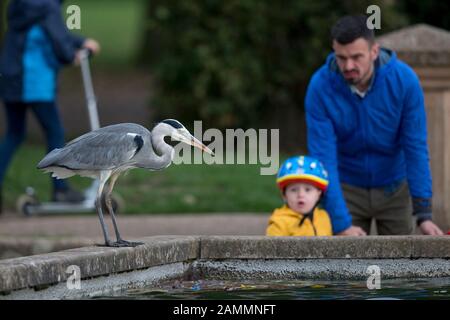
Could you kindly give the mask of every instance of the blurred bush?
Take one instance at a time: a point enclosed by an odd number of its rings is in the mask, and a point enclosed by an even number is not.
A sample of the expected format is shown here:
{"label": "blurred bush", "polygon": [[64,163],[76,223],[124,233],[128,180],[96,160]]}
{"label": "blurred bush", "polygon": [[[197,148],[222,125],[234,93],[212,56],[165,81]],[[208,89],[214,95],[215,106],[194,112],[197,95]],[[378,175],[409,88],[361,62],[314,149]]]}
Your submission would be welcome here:
{"label": "blurred bush", "polygon": [[429,0],[425,1],[409,0],[397,0],[396,3],[398,10],[402,12],[408,16],[409,21],[411,24],[420,23],[426,23],[443,29],[450,30],[450,21],[449,17],[450,11],[450,2],[446,1],[438,0]]}
{"label": "blurred bush", "polygon": [[6,13],[8,1],[6,0],[0,0],[0,49],[2,48],[3,40],[4,33],[6,29]]}
{"label": "blurred bush", "polygon": [[175,117],[189,124],[196,120],[204,120],[204,126],[217,128],[254,127],[279,128],[283,146],[297,148],[304,144],[303,100],[307,83],[314,70],[322,64],[330,50],[329,29],[339,17],[348,14],[365,13],[369,4],[377,4],[381,7],[383,33],[406,23],[402,16],[395,11],[390,1],[341,1],[338,6],[333,0],[308,1],[290,0],[280,2],[264,0],[193,1],[155,0],[148,3],[144,46],[141,61],[147,62],[155,80],[153,104],[157,117]]}

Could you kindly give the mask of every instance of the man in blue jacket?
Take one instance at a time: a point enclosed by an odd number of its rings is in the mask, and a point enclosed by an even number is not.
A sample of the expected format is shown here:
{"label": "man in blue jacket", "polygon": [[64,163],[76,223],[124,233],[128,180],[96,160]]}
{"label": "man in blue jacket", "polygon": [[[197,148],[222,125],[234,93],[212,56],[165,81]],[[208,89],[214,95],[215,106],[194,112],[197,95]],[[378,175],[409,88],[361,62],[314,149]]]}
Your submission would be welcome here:
{"label": "man in blue jacket", "polygon": [[373,30],[367,27],[366,16],[344,16],[331,29],[333,52],[328,56],[326,63],[313,75],[307,90],[305,101],[309,153],[321,160],[329,173],[329,188],[324,200],[325,208],[331,217],[334,235],[364,235],[369,233],[371,221],[375,218],[378,234],[410,234],[413,230],[411,213],[416,216],[418,225],[424,234],[441,235],[442,231],[432,221],[432,181],[429,162],[426,121],[423,93],[417,76],[409,66],[397,59],[395,52],[380,47],[375,41]]}
{"label": "man in blue jacket", "polygon": [[[8,28],[6,33],[0,58],[0,96],[4,102],[7,124],[6,134],[0,144],[0,213],[2,208],[1,197],[1,191],[6,171],[14,153],[25,138],[25,119],[28,108],[32,111],[45,131],[49,151],[64,145],[64,133],[56,102],[57,76],[59,69],[63,65],[79,62],[80,48],[88,48],[94,52],[99,52],[99,45],[95,40],[79,37],[69,32],[61,14],[61,0],[13,0],[8,7]],[[53,179],[53,201],[77,202],[83,200],[83,196],[70,188],[64,180]]]}

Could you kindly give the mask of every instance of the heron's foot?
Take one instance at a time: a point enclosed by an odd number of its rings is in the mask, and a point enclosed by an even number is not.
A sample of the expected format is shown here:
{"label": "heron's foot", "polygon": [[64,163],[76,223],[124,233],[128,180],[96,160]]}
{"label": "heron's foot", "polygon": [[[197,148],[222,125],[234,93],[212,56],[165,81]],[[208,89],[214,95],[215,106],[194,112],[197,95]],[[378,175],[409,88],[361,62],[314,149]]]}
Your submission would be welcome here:
{"label": "heron's foot", "polygon": [[119,240],[115,242],[111,241],[107,241],[104,245],[104,246],[109,247],[134,247],[145,244],[142,242],[132,242],[121,239],[119,239]]}
{"label": "heron's foot", "polygon": [[132,242],[121,239],[120,239],[112,244],[114,245],[112,246],[119,247],[134,247],[145,244],[142,242]]}
{"label": "heron's foot", "polygon": [[108,242],[107,240],[103,246],[110,247],[117,247],[115,244],[115,242],[108,240]]}

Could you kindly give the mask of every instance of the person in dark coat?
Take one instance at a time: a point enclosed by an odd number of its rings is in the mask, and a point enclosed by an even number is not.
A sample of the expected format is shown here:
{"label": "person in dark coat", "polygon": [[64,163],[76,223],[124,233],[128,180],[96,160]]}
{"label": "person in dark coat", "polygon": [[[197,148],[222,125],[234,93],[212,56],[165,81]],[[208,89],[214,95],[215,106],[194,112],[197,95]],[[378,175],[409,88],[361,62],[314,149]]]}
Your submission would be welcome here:
{"label": "person in dark coat", "polygon": [[[3,101],[7,124],[6,133],[0,143],[0,213],[2,209],[1,193],[6,172],[14,153],[24,140],[26,125],[26,111],[31,110],[44,130],[47,141],[48,151],[64,146],[64,131],[58,110],[57,101],[57,79],[60,68],[65,65],[79,63],[80,49],[87,48],[96,54],[100,49],[98,42],[92,39],[88,39],[75,35],[68,30],[61,14],[61,0],[12,0],[8,8],[7,15],[7,28],[0,56],[0,97]],[[82,194],[74,190],[63,180],[53,179],[53,201],[79,202],[84,199]]]}

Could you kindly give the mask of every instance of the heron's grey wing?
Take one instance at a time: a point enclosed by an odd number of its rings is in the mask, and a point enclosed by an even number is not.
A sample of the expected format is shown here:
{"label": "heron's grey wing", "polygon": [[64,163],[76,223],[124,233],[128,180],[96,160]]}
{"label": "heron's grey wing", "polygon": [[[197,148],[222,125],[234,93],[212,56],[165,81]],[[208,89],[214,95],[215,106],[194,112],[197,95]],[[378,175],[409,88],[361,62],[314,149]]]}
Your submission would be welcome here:
{"label": "heron's grey wing", "polygon": [[115,124],[103,127],[93,131],[91,131],[79,137],[72,140],[65,145],[70,146],[71,144],[75,144],[82,140],[89,139],[94,135],[102,135],[108,133],[115,133],[118,135],[125,135],[128,133],[135,133],[140,135],[144,137],[145,136],[150,135],[150,131],[149,131],[144,127],[140,125],[133,123],[118,123],[120,124]]}
{"label": "heron's grey wing", "polygon": [[115,168],[133,163],[132,159],[140,150],[145,143],[142,135],[134,132],[127,132],[127,130],[98,130],[88,133],[68,143],[64,148],[55,150],[50,153],[38,164],[38,168],[44,168],[50,166],[58,166],[76,170],[99,170]]}

